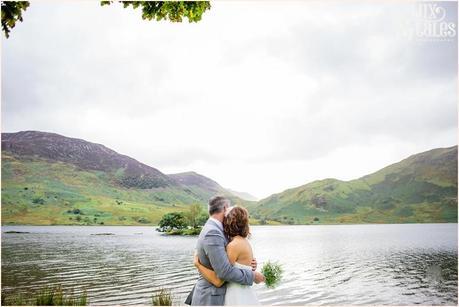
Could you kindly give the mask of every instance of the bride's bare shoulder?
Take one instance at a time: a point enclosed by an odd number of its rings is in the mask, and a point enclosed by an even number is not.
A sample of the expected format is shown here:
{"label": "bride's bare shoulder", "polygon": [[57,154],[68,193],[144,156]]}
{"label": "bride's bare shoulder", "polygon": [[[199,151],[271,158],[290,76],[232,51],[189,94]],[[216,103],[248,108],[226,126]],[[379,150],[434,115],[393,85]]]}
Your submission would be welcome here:
{"label": "bride's bare shoulder", "polygon": [[238,249],[242,249],[248,246],[249,244],[249,243],[246,238],[244,238],[240,236],[236,236],[228,243],[228,247],[231,248]]}

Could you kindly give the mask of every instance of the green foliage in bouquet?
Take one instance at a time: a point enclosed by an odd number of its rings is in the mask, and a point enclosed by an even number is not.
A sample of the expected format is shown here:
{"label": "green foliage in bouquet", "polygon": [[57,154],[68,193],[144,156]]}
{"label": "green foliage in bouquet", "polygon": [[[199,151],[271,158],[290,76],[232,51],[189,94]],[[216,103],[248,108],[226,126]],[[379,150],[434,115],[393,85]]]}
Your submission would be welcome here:
{"label": "green foliage in bouquet", "polygon": [[261,270],[261,272],[265,277],[266,278],[265,283],[268,288],[275,288],[279,283],[282,277],[283,270],[280,264],[267,261],[263,266]]}

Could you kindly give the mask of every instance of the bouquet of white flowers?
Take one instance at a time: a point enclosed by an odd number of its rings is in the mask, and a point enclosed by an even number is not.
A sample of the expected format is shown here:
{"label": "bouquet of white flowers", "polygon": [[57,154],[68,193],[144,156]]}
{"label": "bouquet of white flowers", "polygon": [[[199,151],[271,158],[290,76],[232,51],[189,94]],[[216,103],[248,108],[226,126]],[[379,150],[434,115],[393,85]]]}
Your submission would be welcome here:
{"label": "bouquet of white flowers", "polygon": [[265,285],[269,288],[275,288],[281,280],[283,271],[281,265],[276,262],[272,262],[268,261],[269,262],[264,263],[263,268],[262,266],[261,272],[265,277]]}

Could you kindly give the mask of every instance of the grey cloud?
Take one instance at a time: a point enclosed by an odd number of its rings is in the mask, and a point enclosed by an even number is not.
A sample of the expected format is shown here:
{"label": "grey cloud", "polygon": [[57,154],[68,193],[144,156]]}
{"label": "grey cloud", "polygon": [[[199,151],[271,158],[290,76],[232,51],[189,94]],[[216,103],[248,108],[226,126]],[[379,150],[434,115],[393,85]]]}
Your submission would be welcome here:
{"label": "grey cloud", "polygon": [[[347,144],[364,144],[377,136],[387,136],[407,142],[422,142],[433,139],[457,126],[457,110],[456,106],[457,84],[457,36],[450,42],[421,42],[403,37],[400,28],[408,16],[402,15],[410,12],[410,6],[398,14],[399,3],[386,6],[386,10],[377,10],[359,22],[344,24],[337,28],[328,28],[326,23],[317,25],[308,23],[293,25],[287,35],[268,35],[257,41],[241,46],[239,50],[234,46],[230,49],[236,64],[242,61],[233,55],[236,49],[243,58],[245,49],[250,53],[261,53],[265,51],[271,56],[281,60],[303,73],[311,76],[320,83],[320,88],[305,104],[313,107],[305,108],[308,112],[279,124],[277,130],[272,132],[273,140],[278,146],[279,150],[259,159],[267,160],[284,158],[301,159],[316,158]],[[378,45],[370,44],[373,39],[380,40],[388,52],[384,54],[381,63],[375,63],[369,55]],[[337,84],[328,84],[322,81],[326,77],[339,80]],[[321,112],[324,106],[346,106],[344,107],[328,108],[325,113]],[[344,14],[352,14],[346,8]],[[457,14],[455,20],[457,25]]]}
{"label": "grey cloud", "polygon": [[[273,151],[260,151],[256,158],[242,155],[240,159],[251,162],[313,159],[350,144],[364,144],[380,135],[406,142],[427,142],[457,125],[456,95],[457,91],[457,37],[451,42],[423,42],[409,41],[400,37],[400,25],[407,10],[399,12],[400,4],[396,2],[377,6],[371,2],[352,4],[335,2],[332,9],[325,3],[315,13],[340,17],[343,21],[338,25],[324,19],[323,23],[313,23],[305,5],[305,17],[286,22],[278,21],[282,32],[258,33],[253,40],[240,40],[237,31],[205,32],[186,34],[207,36],[223,51],[218,57],[219,63],[202,63],[202,67],[217,64],[221,67],[240,67],[240,75],[245,73],[247,59],[260,62],[267,57],[275,59],[295,72],[309,76],[318,83],[318,88],[305,98],[302,106],[295,112],[266,123],[266,131],[273,145]],[[98,3],[48,4],[32,3],[22,26],[15,29],[10,40],[3,39],[2,68],[2,124],[4,129],[25,129],[38,128],[63,133],[92,136],[103,143],[105,139],[125,153],[154,166],[179,167],[202,160],[215,164],[237,159],[228,154],[209,152],[202,148],[185,147],[169,153],[138,147],[125,137],[119,140],[100,131],[88,131],[84,117],[98,112],[113,120],[113,127],[125,124],[118,118],[142,121],[164,109],[196,103],[200,98],[183,89],[184,84],[169,84],[174,60],[167,53],[173,42],[184,38],[172,30],[162,35],[155,33],[155,24],[144,23],[136,13],[110,8],[100,8]],[[202,75],[200,70],[195,77],[202,79],[202,87],[196,90],[199,96],[211,91],[222,75]],[[182,60],[194,61],[191,52],[201,51],[199,44],[192,44],[182,51]],[[218,115],[236,125],[238,121],[215,109],[209,111],[209,117]],[[168,126],[159,131],[132,131],[150,136],[155,143],[154,133],[168,134]],[[205,131],[197,130],[196,147],[206,142]],[[260,14],[254,22],[272,23],[277,21],[263,19],[263,3],[259,5]],[[229,143],[237,146],[239,135],[226,134]],[[283,101],[267,101],[266,104],[279,104],[279,113],[284,113]],[[216,105],[225,93],[213,93]],[[171,125],[180,125],[180,117],[170,120]],[[287,87],[302,94],[306,89]],[[81,22],[86,19],[94,20],[94,24]],[[380,51],[381,59],[372,58],[374,52],[378,56]],[[275,78],[277,72],[273,69],[269,72]],[[227,89],[238,91],[229,84]],[[209,26],[224,27],[217,23]],[[289,84],[289,79],[279,81]],[[457,22],[457,14],[452,17]]]}

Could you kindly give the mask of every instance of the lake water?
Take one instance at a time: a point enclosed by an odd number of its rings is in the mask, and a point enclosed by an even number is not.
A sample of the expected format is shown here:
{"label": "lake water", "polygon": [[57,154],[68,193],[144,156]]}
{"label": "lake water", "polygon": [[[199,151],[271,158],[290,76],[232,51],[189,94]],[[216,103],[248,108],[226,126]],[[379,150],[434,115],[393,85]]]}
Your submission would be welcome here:
{"label": "lake water", "polygon": [[[275,290],[269,290],[263,285],[254,285],[261,304],[278,305],[388,304],[395,305],[431,304],[438,305],[457,305],[458,285],[457,279],[458,265],[457,224],[392,224],[388,225],[335,225],[287,226],[262,226],[252,227],[252,244],[260,267],[265,260],[281,261],[285,270],[283,281]],[[175,304],[181,304],[197,278],[197,273],[192,264],[192,256],[197,237],[165,237],[155,231],[153,227],[101,226],[2,226],[2,290],[6,292],[18,292],[42,288],[47,285],[60,285],[77,293],[86,288],[90,304],[105,305],[151,304],[152,292],[161,287],[170,288],[176,298]],[[27,234],[6,234],[10,230],[31,232]],[[91,234],[107,232],[116,234],[109,236]]]}

